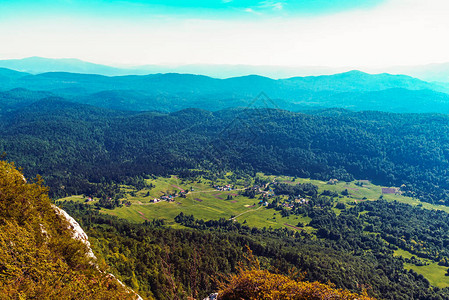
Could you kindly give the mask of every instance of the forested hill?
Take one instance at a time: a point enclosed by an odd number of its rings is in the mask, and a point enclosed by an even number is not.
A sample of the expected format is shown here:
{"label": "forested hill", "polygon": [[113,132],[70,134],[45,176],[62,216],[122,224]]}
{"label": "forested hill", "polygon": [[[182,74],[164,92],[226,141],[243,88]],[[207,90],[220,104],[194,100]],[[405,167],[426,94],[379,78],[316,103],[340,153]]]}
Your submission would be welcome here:
{"label": "forested hill", "polygon": [[8,160],[15,161],[29,175],[42,174],[51,188],[52,195],[57,196],[85,192],[92,187],[87,182],[103,183],[112,181],[119,182],[131,176],[146,174],[165,174],[179,172],[190,168],[225,169],[238,169],[250,172],[261,171],[274,174],[282,174],[323,179],[336,178],[344,180],[357,179],[369,179],[379,184],[399,186],[403,184],[410,195],[416,195],[429,202],[449,204],[448,158],[449,154],[449,116],[436,114],[396,114],[376,112],[351,112],[343,110],[325,110],[310,114],[297,113],[270,109],[230,109],[214,112],[196,109],[189,109],[167,114],[155,112],[135,113],[115,111],[61,101],[56,98],[50,98],[32,104],[23,109],[5,113],[0,122],[0,152],[6,152]]}
{"label": "forested hill", "polygon": [[42,99],[51,95],[62,97],[69,101],[112,109],[140,111],[154,110],[171,112],[187,108],[207,108],[214,111],[233,107],[247,107],[262,91],[271,98],[269,107],[297,111],[311,109],[336,107],[354,110],[376,110],[390,112],[415,113],[426,112],[440,112],[449,113],[449,89],[445,85],[427,82],[403,75],[379,74],[369,74],[358,71],[352,71],[335,75],[300,77],[276,80],[265,77],[253,75],[226,79],[218,79],[205,76],[186,74],[158,74],[108,77],[99,75],[53,72],[33,75],[0,68],[0,100],[0,112],[6,109],[14,109],[14,104],[20,105],[32,101],[36,98]]}
{"label": "forested hill", "polygon": [[0,161],[0,294],[2,299],[141,299],[132,291],[121,284],[112,276],[106,272],[106,266],[97,261],[89,247],[85,233],[80,228],[76,228],[73,219],[69,220],[68,215],[52,205],[47,195],[46,189],[42,187],[40,182],[28,183],[20,172],[11,164]]}

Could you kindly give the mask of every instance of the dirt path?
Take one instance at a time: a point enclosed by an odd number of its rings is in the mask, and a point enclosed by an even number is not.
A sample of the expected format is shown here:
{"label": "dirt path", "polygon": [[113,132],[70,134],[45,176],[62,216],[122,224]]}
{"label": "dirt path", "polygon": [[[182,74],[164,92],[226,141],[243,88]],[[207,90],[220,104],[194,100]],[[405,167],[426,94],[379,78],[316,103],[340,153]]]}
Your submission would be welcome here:
{"label": "dirt path", "polygon": [[234,218],[230,218],[230,220],[236,220],[236,218],[240,217],[242,215],[250,212],[254,212],[262,208],[263,207],[262,205],[256,209],[246,211],[238,215],[233,217]]}
{"label": "dirt path", "polygon": [[304,229],[285,223],[284,223],[284,225],[295,229],[301,231]]}
{"label": "dirt path", "polygon": [[[202,193],[208,193],[217,192],[221,192],[220,194],[224,192],[229,192],[227,191],[220,191],[214,189],[214,190],[197,191],[192,191],[187,194]],[[231,190],[231,192],[234,191],[241,191],[246,189],[243,188],[241,189],[237,189]]]}
{"label": "dirt path", "polygon": [[143,213],[139,211],[137,211],[142,218],[149,221],[149,219],[145,217]]}

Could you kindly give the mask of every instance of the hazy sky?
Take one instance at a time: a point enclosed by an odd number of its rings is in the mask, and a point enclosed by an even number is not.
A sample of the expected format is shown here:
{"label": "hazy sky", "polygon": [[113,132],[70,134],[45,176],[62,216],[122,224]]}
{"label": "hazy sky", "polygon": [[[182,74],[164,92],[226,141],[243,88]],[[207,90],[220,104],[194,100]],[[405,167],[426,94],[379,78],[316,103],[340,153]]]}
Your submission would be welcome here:
{"label": "hazy sky", "polygon": [[0,59],[39,56],[57,58],[77,58],[97,63],[141,65],[146,64],[240,64],[263,65],[379,67],[397,65],[413,65],[440,62],[449,62],[449,0],[323,0],[268,1],[252,0],[200,0],[186,1],[164,0],[7,0],[0,0]]}

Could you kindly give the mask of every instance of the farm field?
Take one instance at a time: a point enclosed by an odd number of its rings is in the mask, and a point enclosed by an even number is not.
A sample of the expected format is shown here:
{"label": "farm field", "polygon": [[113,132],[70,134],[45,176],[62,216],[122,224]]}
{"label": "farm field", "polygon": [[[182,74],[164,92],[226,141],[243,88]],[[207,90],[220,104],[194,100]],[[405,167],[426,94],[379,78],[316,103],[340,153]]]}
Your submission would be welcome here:
{"label": "farm field", "polygon": [[[148,184],[156,186],[150,190],[144,189],[135,193],[135,196],[126,195],[126,199],[132,203],[131,206],[124,206],[113,210],[103,209],[101,211],[108,214],[127,219],[133,222],[142,222],[146,220],[157,219],[164,219],[168,225],[178,227],[179,225],[174,222],[174,218],[181,212],[185,214],[192,214],[195,218],[207,220],[224,218],[228,219],[232,218],[249,226],[259,227],[276,228],[288,227],[294,229],[300,220],[304,225],[310,222],[310,218],[297,216],[282,217],[279,213],[272,209],[268,209],[260,204],[258,197],[251,199],[238,193],[244,190],[245,185],[251,185],[252,181],[244,180],[236,181],[234,190],[228,191],[222,191],[212,188],[212,181],[203,178],[198,181],[183,181],[174,176],[167,178],[160,178],[148,180]],[[157,198],[164,194],[168,194],[181,190],[189,190],[185,198],[177,197],[171,202],[163,201],[156,203],[150,203],[152,199]],[[215,184],[221,186],[229,184],[229,180],[219,179],[213,182]],[[311,232],[314,229],[306,227],[303,229]]]}
{"label": "farm field", "polygon": [[[183,180],[174,175],[167,177],[161,177],[146,179],[146,183],[153,187],[136,190],[130,186],[121,186],[126,195],[122,200],[129,201],[132,205],[111,209],[101,208],[101,212],[129,220],[138,223],[154,219],[164,219],[168,226],[180,227],[173,219],[181,212],[194,215],[196,219],[215,220],[222,218],[228,219],[232,218],[249,226],[279,228],[286,227],[297,231],[296,225],[300,222],[307,226],[311,219],[304,216],[294,216],[282,217],[275,209],[268,209],[260,205],[258,196],[252,199],[240,194],[246,186],[252,186],[255,178],[241,178],[237,179],[229,173],[220,178],[209,179],[201,178],[195,181]],[[361,201],[374,201],[380,198],[390,201],[396,201],[412,205],[419,205],[426,209],[433,209],[442,210],[449,213],[449,206],[435,205],[397,194],[382,194],[382,186],[375,185],[367,180],[358,180],[351,182],[337,182],[331,185],[324,181],[301,178],[294,178],[287,176],[276,176],[256,173],[260,179],[290,184],[309,183],[316,185],[320,194],[325,190],[338,193],[339,197],[335,199],[333,211],[338,215],[341,211],[334,206],[340,202],[349,205],[355,205]],[[150,200],[182,190],[189,191],[184,198],[176,197],[172,202],[162,201],[153,204]],[[60,199],[57,201],[69,201],[84,202],[85,198],[79,195]],[[212,188],[214,184],[220,186],[230,185],[234,188],[229,191],[222,191]],[[303,230],[314,232],[313,228],[305,226]],[[343,191],[348,191],[347,195],[342,195]],[[94,204],[98,201],[94,199],[90,204]],[[286,199],[285,195],[280,197]]]}

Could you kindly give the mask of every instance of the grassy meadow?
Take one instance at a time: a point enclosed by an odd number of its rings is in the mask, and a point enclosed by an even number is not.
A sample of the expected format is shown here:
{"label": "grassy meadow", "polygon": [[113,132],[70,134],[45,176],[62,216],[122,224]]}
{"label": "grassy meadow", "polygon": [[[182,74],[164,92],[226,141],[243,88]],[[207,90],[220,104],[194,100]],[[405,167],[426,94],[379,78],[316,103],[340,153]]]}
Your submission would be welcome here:
{"label": "grassy meadow", "polygon": [[[223,218],[228,219],[232,218],[251,227],[280,228],[284,227],[294,230],[304,230],[310,233],[314,233],[316,229],[307,226],[311,221],[310,217],[291,215],[283,218],[277,210],[267,208],[259,203],[258,197],[251,199],[240,194],[246,187],[254,185],[254,178],[239,178],[229,173],[220,178],[208,179],[202,177],[197,180],[183,180],[175,176],[146,179],[146,183],[153,187],[137,190],[130,186],[122,186],[125,196],[124,200],[129,201],[132,205],[119,207],[112,210],[102,208],[101,212],[129,220],[138,223],[154,219],[164,219],[167,225],[177,228],[182,227],[173,220],[181,212],[194,215],[197,219],[209,220]],[[351,182],[339,182],[332,184],[318,180],[267,175],[258,172],[257,176],[262,179],[290,184],[309,183],[316,185],[320,193],[326,190],[334,191],[340,195],[335,200],[333,211],[338,215],[342,212],[334,206],[340,202],[350,205],[356,205],[361,201],[375,201],[381,197],[386,200],[421,206],[425,209],[431,209],[442,210],[449,213],[449,207],[422,202],[416,199],[396,194],[382,194],[382,186],[375,185],[365,179]],[[445,276],[447,268],[429,260],[419,259],[426,262],[426,266],[419,266],[409,263],[404,263],[405,269],[411,269],[427,278],[432,285],[442,288],[449,287],[449,277]],[[181,190],[189,191],[185,198],[177,197],[171,202],[163,201],[156,203],[151,203],[152,199],[159,198],[165,194],[171,194]],[[78,202],[85,202],[85,197],[78,195],[57,200],[59,201],[70,200]],[[235,188],[230,191],[220,191],[212,187],[215,184],[221,186],[230,184]],[[410,259],[413,254],[400,249],[395,251],[395,255]],[[348,190],[348,196],[341,195],[344,190]],[[298,221],[305,225],[301,228],[297,227]],[[95,199],[88,204],[95,204],[99,199]]]}
{"label": "grassy meadow", "polygon": [[[449,276],[445,276],[448,267],[441,266],[429,259],[419,258],[419,259],[427,264],[423,266],[417,266],[413,264],[409,263],[404,263],[404,268],[408,270],[413,269],[417,273],[422,275],[429,281],[431,285],[441,288],[449,287]],[[394,256],[401,256],[409,259],[413,257],[413,254],[407,251],[399,249],[394,252]]]}
{"label": "grassy meadow", "polygon": [[[236,220],[249,226],[278,228],[285,227],[295,230],[296,225],[300,222],[306,225],[310,222],[310,218],[302,216],[295,216],[283,217],[276,211],[259,205],[258,197],[251,199],[239,194],[245,187],[254,185],[254,178],[239,178],[233,177],[231,172],[219,178],[207,179],[201,177],[197,180],[183,180],[174,175],[167,177],[161,177],[146,179],[146,183],[154,188],[146,188],[138,191],[129,186],[122,186],[125,196],[124,200],[129,201],[132,205],[119,207],[112,210],[102,208],[101,212],[139,223],[146,220],[159,219],[164,219],[168,225],[178,227],[173,218],[180,213],[193,214],[195,218],[207,220],[223,218],[229,219],[233,216]],[[382,194],[382,186],[375,185],[366,180],[359,180],[351,182],[340,181],[334,184],[329,184],[324,181],[283,176],[266,175],[258,172],[257,176],[262,179],[290,184],[309,183],[316,185],[320,193],[326,190],[337,192],[340,196],[335,201],[334,206],[340,202],[350,205],[355,205],[361,201],[374,201],[380,198],[390,201],[396,201],[413,205],[419,205],[426,209],[436,209],[445,211],[449,213],[449,207],[422,202],[413,198],[392,194]],[[157,203],[150,203],[152,199],[158,198],[165,194],[170,194],[181,190],[189,191],[185,198],[176,197],[173,202],[162,201]],[[235,189],[230,191],[220,191],[213,188],[213,183],[222,186],[229,184],[233,185]],[[75,201],[86,201],[83,197],[78,195],[60,199],[58,201],[70,200]],[[302,229],[313,232],[313,228],[306,226]],[[348,190],[348,196],[341,195],[344,190]],[[334,212],[338,215],[341,211],[334,207]],[[228,196],[233,197],[228,201]],[[95,204],[95,200],[91,204]]]}

